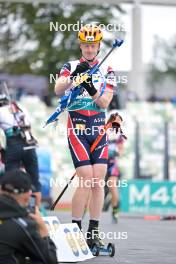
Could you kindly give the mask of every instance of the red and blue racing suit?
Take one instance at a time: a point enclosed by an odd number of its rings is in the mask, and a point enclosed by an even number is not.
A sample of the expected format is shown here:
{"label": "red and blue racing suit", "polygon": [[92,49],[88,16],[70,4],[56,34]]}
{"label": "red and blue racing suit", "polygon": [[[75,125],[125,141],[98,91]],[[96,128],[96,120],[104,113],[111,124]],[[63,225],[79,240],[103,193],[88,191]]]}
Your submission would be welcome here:
{"label": "red and blue racing suit", "polygon": [[[101,164],[107,164],[108,156],[108,144],[107,135],[105,134],[93,152],[90,151],[91,146],[98,136],[100,130],[105,124],[105,109],[99,107],[93,100],[86,90],[75,100],[75,101],[68,110],[68,124],[67,122],[68,141],[69,147],[75,168],[86,165]],[[96,75],[92,77],[92,81],[94,85],[97,90],[101,91],[103,84],[105,89],[104,93],[105,92],[113,92],[113,86],[111,81],[106,80],[110,80],[109,76],[114,74],[111,68],[102,66]],[[84,61],[82,57],[81,60],[71,61],[63,65],[60,72],[60,76],[68,77],[76,68],[78,64]],[[91,67],[99,61],[94,61],[96,62],[90,63]]]}

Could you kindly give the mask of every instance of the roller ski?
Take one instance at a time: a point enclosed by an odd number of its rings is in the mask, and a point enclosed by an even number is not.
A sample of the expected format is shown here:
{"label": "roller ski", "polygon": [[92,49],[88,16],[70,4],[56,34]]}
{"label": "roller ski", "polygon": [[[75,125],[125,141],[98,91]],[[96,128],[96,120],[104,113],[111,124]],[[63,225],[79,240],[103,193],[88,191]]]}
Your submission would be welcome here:
{"label": "roller ski", "polygon": [[88,230],[87,243],[94,257],[95,256],[108,256],[113,257],[115,254],[115,245],[112,243],[108,243],[107,247],[105,244],[99,236],[99,232],[98,228],[94,228],[90,233]]}

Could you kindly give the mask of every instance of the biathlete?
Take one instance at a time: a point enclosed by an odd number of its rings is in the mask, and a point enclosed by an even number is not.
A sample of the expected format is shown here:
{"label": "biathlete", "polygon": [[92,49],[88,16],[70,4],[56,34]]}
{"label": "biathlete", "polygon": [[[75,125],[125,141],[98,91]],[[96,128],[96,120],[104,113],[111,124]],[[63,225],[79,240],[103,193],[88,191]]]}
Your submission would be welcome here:
{"label": "biathlete", "polygon": [[[104,245],[103,241],[99,238],[99,223],[104,200],[104,189],[100,182],[105,177],[107,169],[108,151],[108,142],[106,132],[93,153],[90,152],[90,148],[92,144],[96,139],[105,123],[105,111],[109,105],[113,97],[113,90],[114,86],[111,79],[114,75],[112,68],[102,65],[101,66],[97,73],[91,76],[80,85],[84,88],[84,91],[74,102],[68,109],[68,142],[70,151],[77,175],[82,184],[77,187],[72,200],[72,222],[77,223],[81,230],[82,229],[81,222],[85,207],[88,200],[89,193],[91,190],[91,198],[89,208],[90,218],[87,236],[87,242],[90,247],[94,243],[99,243],[100,247]],[[97,56],[100,50],[100,44],[103,38],[103,34],[99,26],[93,25],[85,25],[78,33],[79,46],[82,54],[81,58],[77,60],[67,62],[62,67],[55,85],[55,94],[60,97],[73,86],[74,80],[81,77],[81,74],[85,72],[98,63]],[[118,115],[114,124],[121,124],[121,119]],[[104,93],[101,94],[102,89],[104,89]]]}
{"label": "biathlete", "polygon": [[[105,195],[104,210],[106,211],[111,203],[112,211],[112,219],[114,223],[118,222],[119,211],[120,199],[118,189],[118,182],[121,178],[121,174],[119,166],[119,162],[118,158],[123,154],[124,148],[124,139],[120,134],[117,138],[109,141],[109,152],[108,165],[107,174],[105,178],[106,183],[105,188]],[[107,200],[108,195],[109,191],[111,195],[111,201],[109,202],[108,198]]]}

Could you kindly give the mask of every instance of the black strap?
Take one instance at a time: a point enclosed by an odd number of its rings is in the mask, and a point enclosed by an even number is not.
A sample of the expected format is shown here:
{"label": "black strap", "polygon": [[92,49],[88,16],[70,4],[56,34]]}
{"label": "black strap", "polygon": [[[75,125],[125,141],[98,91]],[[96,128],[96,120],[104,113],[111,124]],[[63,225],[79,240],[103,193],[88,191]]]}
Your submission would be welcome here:
{"label": "black strap", "polygon": [[13,106],[16,107],[19,112],[24,113],[20,107],[18,106],[16,102],[11,102],[10,104],[12,111],[12,115],[13,113],[14,118],[16,121],[18,126],[20,127],[19,120],[17,118],[16,113],[14,113],[13,108]]}

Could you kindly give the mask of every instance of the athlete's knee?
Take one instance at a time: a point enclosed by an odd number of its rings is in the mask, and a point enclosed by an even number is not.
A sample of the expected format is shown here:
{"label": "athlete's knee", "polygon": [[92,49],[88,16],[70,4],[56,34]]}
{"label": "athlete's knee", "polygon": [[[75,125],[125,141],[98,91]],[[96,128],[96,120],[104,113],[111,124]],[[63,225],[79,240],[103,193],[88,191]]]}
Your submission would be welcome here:
{"label": "athlete's knee", "polygon": [[84,188],[86,191],[86,189],[90,189],[91,188],[92,180],[92,172],[91,174],[88,170],[87,174],[85,173],[84,173],[80,175],[80,174],[79,172],[79,177],[78,175],[76,186],[80,188]]}
{"label": "athlete's knee", "polygon": [[105,185],[105,183],[104,178],[100,177],[94,177],[92,180],[92,190],[97,190],[104,189]]}

